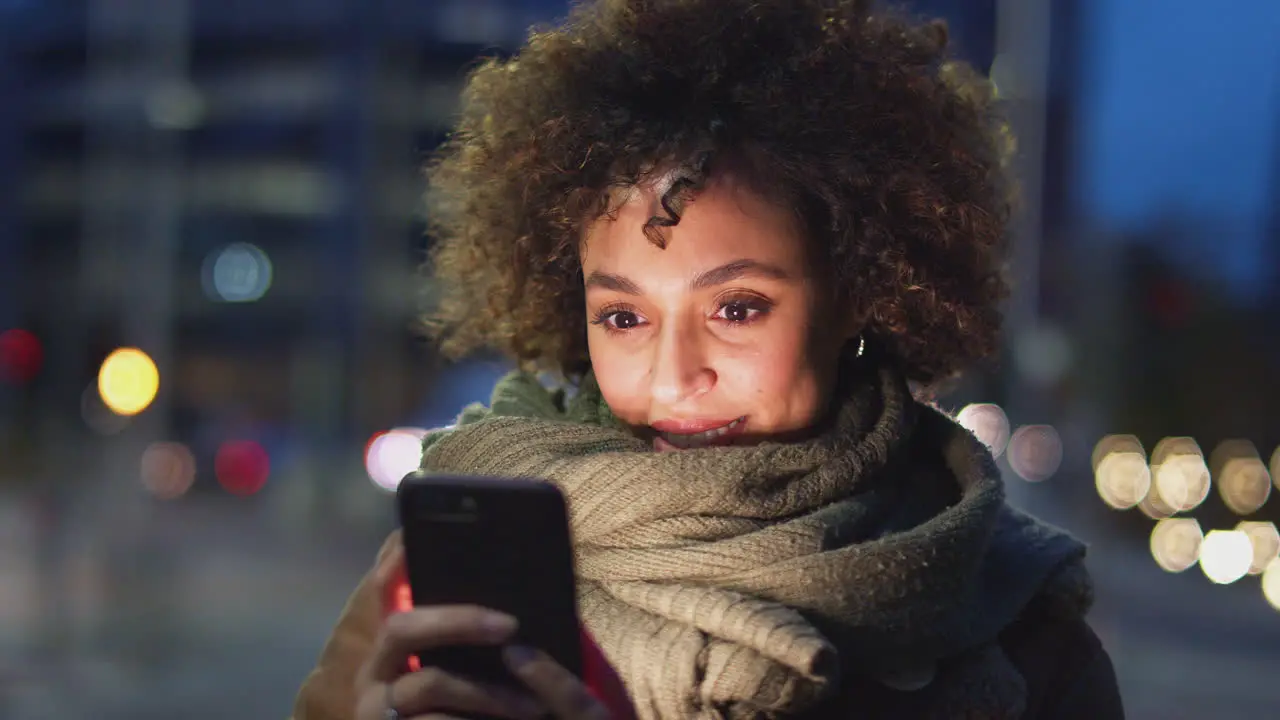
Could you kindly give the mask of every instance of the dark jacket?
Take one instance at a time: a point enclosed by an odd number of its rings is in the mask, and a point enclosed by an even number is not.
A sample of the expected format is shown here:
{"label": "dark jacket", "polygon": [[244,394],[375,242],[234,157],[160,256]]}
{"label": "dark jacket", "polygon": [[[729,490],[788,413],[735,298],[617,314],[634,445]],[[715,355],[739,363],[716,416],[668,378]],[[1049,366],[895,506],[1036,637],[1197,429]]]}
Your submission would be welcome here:
{"label": "dark jacket", "polygon": [[[1065,619],[1035,604],[1028,607],[1017,621],[1003,631],[999,639],[1003,650],[1023,676],[1027,686],[1027,707],[1024,720],[1121,720],[1124,716],[1112,662],[1097,637],[1084,619]],[[372,570],[361,581],[341,615],[317,665],[302,685],[293,710],[292,720],[352,720],[355,704],[354,679],[372,647],[382,621],[383,601]],[[893,690],[869,679],[857,691],[858,705],[868,717],[909,719],[921,715],[917,707],[921,694]],[[394,542],[398,542],[398,533],[389,537],[379,554],[379,564],[386,559]]]}
{"label": "dark jacket", "polygon": [[[1065,618],[1033,605],[1025,610],[1018,620],[1003,631],[999,637],[1000,646],[1026,682],[1027,698],[1024,720],[1123,720],[1124,713],[1114,671],[1108,654],[1087,622],[1077,616]],[[852,694],[858,698],[858,706],[866,708],[868,718],[913,718],[926,716],[922,703],[928,697],[925,689],[917,693],[893,690],[878,682],[863,680]]]}

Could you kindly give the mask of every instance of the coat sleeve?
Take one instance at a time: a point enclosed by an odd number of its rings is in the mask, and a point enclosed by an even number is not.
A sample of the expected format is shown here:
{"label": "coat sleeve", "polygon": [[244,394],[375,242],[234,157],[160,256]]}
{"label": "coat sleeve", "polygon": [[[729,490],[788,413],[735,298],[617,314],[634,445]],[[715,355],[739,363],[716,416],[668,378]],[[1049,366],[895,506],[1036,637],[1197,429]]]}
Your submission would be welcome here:
{"label": "coat sleeve", "polygon": [[1124,712],[1117,678],[1109,655],[1095,636],[1096,648],[1092,655],[1072,677],[1064,683],[1061,696],[1046,709],[1045,720],[1070,720],[1078,718],[1090,718],[1096,720],[1123,720]]}
{"label": "coat sleeve", "polygon": [[398,530],[384,542],[374,566],[362,579],[346,604],[329,639],[325,644],[316,667],[303,682],[296,698],[291,718],[295,720],[353,720],[356,702],[355,687],[356,676],[371,651],[383,619],[383,585],[391,563],[396,561],[400,538]]}
{"label": "coat sleeve", "polygon": [[1085,619],[1077,615],[1065,616],[1033,608],[1003,634],[1001,640],[1005,651],[1024,676],[1028,692],[1025,719],[1030,720],[1123,720],[1124,714],[1117,679],[1109,656],[1101,641]]}

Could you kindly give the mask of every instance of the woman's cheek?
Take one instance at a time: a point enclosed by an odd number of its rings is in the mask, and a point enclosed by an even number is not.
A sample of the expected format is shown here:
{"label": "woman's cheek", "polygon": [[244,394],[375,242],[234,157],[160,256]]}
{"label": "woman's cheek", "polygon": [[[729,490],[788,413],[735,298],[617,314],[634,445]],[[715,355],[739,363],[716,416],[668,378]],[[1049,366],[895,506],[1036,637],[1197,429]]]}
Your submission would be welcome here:
{"label": "woman's cheek", "polygon": [[593,342],[590,347],[592,368],[604,399],[615,416],[625,422],[645,425],[648,421],[648,395],[646,381],[647,374],[643,354],[617,347],[606,339],[602,342]]}
{"label": "woman's cheek", "polygon": [[743,403],[751,405],[744,413],[754,415],[767,431],[786,432],[801,429],[815,419],[821,391],[817,376],[817,369],[804,338],[794,333],[778,333],[734,357],[732,363],[726,363],[721,383],[732,384],[734,393]]}

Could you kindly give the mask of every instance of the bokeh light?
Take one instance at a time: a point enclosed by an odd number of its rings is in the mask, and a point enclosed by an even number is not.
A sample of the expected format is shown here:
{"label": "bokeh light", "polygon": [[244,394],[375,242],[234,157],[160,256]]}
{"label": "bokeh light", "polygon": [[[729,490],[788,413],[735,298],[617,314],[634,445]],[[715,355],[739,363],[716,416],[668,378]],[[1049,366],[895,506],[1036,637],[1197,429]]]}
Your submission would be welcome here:
{"label": "bokeh light", "polygon": [[1210,486],[1210,475],[1202,457],[1190,455],[1178,455],[1166,459],[1163,463],[1153,466],[1152,471],[1154,482],[1159,492],[1159,497],[1177,512],[1189,511],[1199,506],[1207,496]]}
{"label": "bokeh light", "polygon": [[1161,440],[1153,450],[1151,459],[1152,489],[1149,495],[1158,495],[1157,499],[1176,512],[1185,512],[1198,507],[1206,498],[1210,489],[1210,473],[1198,444],[1189,437],[1169,437]]}
{"label": "bokeh light", "polygon": [[1264,570],[1262,574],[1261,585],[1265,599],[1275,609],[1280,611],[1280,558],[1272,560]]}
{"label": "bokeh light", "polygon": [[1158,565],[1167,572],[1180,573],[1195,565],[1200,556],[1202,543],[1204,537],[1199,523],[1192,518],[1166,518],[1157,522],[1150,536],[1150,550]]}
{"label": "bokeh light", "polygon": [[220,485],[229,493],[240,496],[249,496],[258,492],[266,485],[270,472],[270,458],[264,448],[256,442],[248,440],[239,440],[222,443],[215,456],[215,475]]}
{"label": "bokeh light", "polygon": [[1172,507],[1162,499],[1155,484],[1150,485],[1147,495],[1141,500],[1137,506],[1138,510],[1151,519],[1155,520],[1159,520],[1170,517],[1176,513],[1176,509]]}
{"label": "bokeh light", "polygon": [[1280,555],[1280,533],[1274,523],[1268,522],[1252,522],[1246,521],[1238,524],[1236,530],[1244,533],[1249,537],[1253,551],[1253,560],[1249,569],[1249,574],[1254,575],[1262,573],[1272,560]]}
{"label": "bokeh light", "polygon": [[1219,488],[1226,505],[1239,515],[1248,515],[1258,511],[1266,502],[1270,494],[1272,484],[1270,474],[1260,458],[1238,458],[1230,460],[1225,466],[1219,482]]}
{"label": "bokeh light", "polygon": [[43,348],[39,339],[32,333],[26,330],[15,328],[0,332],[0,382],[19,384],[31,381],[39,372],[43,359]]}
{"label": "bokeh light", "polygon": [[160,379],[158,369],[152,359],[142,350],[135,348],[121,348],[111,353],[102,364],[98,378],[98,391],[105,405],[113,412],[119,415],[130,416],[140,413],[152,403],[158,392]]}
{"label": "bokeh light", "polygon": [[209,255],[205,260],[202,275],[205,293],[212,300],[235,303],[253,302],[262,298],[270,288],[273,280],[273,266],[267,254],[257,246],[247,243],[233,243]]}
{"label": "bokeh light", "polygon": [[1228,508],[1239,515],[1248,515],[1258,511],[1270,496],[1272,479],[1266,465],[1261,459],[1255,446],[1247,440],[1228,440],[1219,444],[1210,456],[1210,466],[1212,475],[1216,480],[1219,492]]}
{"label": "bokeh light", "polygon": [[1147,495],[1150,489],[1151,481],[1150,469],[1142,455],[1134,453],[1111,453],[1104,458],[1095,475],[1095,484],[1100,497],[1111,507],[1122,510],[1131,508],[1139,504]]}
{"label": "bokeh light", "polygon": [[1151,486],[1151,474],[1143,447],[1136,437],[1129,435],[1109,435],[1099,441],[1095,447],[1092,458],[1096,489],[1100,497],[1111,507],[1122,510],[1134,507],[1146,498]]}
{"label": "bokeh light", "polygon": [[1110,434],[1101,438],[1095,446],[1091,456],[1092,469],[1096,472],[1101,462],[1108,454],[1126,452],[1140,454],[1145,460],[1146,454],[1143,445],[1136,436],[1128,434]]}
{"label": "bokeh light", "polygon": [[1272,455],[1270,462],[1270,474],[1275,485],[1280,490],[1280,446],[1277,446]]}
{"label": "bokeh light", "polygon": [[141,477],[143,485],[152,495],[162,500],[171,500],[182,496],[192,487],[196,474],[196,463],[193,452],[184,444],[172,442],[157,442],[152,444],[143,452],[141,460]]}
{"label": "bokeh light", "polygon": [[1044,425],[1029,425],[1020,428],[1013,434],[1008,445],[1008,462],[1015,473],[1028,482],[1040,482],[1053,476],[1062,464],[1063,448],[1060,436],[1052,426]]}
{"label": "bokeh light", "polygon": [[956,416],[957,422],[974,434],[977,439],[988,447],[994,457],[999,457],[1003,454],[1010,439],[1011,427],[1007,415],[999,405],[986,403],[975,403],[964,407]]}
{"label": "bokeh light", "polygon": [[380,488],[391,491],[396,489],[404,477],[418,468],[422,458],[422,441],[426,434],[426,430],[415,428],[398,428],[374,435],[366,445],[365,458],[366,469],[371,480]]}
{"label": "bokeh light", "polygon": [[1247,574],[1253,561],[1253,547],[1248,535],[1238,530],[1214,530],[1206,534],[1200,548],[1200,566],[1205,575],[1213,582],[1219,584],[1227,584],[1235,582]]}

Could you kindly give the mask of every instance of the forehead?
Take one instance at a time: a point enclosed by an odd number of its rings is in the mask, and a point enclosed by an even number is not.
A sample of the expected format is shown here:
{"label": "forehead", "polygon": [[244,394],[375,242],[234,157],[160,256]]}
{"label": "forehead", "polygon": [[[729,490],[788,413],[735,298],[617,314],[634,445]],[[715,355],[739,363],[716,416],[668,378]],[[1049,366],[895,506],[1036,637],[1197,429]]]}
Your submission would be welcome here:
{"label": "forehead", "polygon": [[805,243],[797,221],[787,209],[766,199],[734,175],[720,174],[711,178],[704,188],[686,202],[675,227],[660,228],[667,241],[665,249],[651,243],[644,231],[645,224],[654,216],[667,217],[661,202],[662,195],[671,184],[670,178],[661,176],[652,182],[629,188],[619,196],[614,212],[593,222],[587,229],[582,246],[582,262],[585,269],[593,269],[625,263],[629,272],[640,272],[652,265],[684,264],[699,265],[720,261],[729,256],[750,258],[798,268],[805,263]]}

